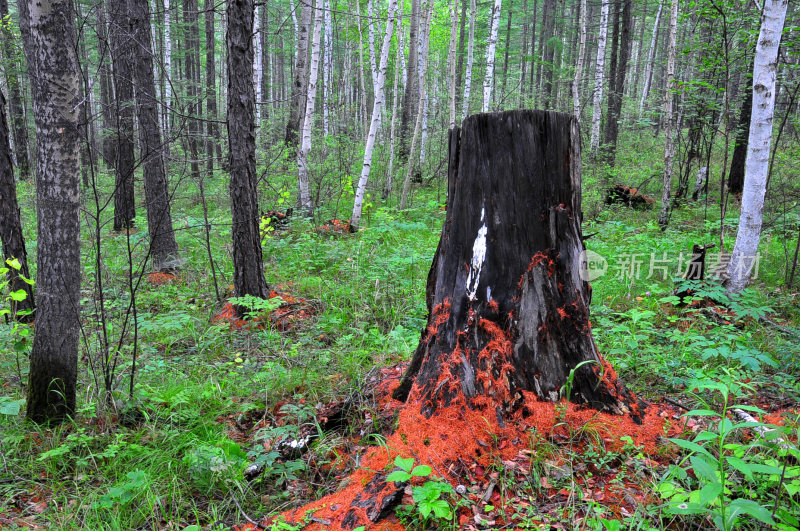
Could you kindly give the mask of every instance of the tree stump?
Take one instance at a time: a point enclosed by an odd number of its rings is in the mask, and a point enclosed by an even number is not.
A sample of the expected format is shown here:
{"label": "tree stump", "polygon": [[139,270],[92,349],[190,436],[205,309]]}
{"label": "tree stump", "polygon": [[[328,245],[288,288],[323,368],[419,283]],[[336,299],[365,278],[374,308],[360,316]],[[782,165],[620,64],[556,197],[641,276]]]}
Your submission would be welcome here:
{"label": "tree stump", "polygon": [[589,316],[591,289],[582,272],[581,193],[580,139],[577,122],[571,115],[546,111],[518,110],[470,116],[450,132],[447,215],[428,279],[427,294],[429,321],[410,365],[393,397],[419,404],[427,418],[439,409],[459,404],[494,411],[501,426],[527,390],[546,400],[556,401],[573,371],[570,398],[598,409],[642,419],[643,403],[633,396],[617,378],[612,368],[600,357],[592,337]]}

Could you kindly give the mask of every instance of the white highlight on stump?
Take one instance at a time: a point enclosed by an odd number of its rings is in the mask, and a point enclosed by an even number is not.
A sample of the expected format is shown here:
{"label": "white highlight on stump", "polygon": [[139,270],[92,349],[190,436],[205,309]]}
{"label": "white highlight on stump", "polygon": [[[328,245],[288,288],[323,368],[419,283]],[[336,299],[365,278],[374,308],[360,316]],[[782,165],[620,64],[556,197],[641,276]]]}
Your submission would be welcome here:
{"label": "white highlight on stump", "polygon": [[482,267],[486,256],[486,237],[488,228],[484,220],[485,216],[485,208],[482,206],[481,217],[481,221],[484,221],[478,232],[476,239],[473,245],[473,255],[471,261],[469,274],[466,283],[466,290],[470,301],[475,301]]}

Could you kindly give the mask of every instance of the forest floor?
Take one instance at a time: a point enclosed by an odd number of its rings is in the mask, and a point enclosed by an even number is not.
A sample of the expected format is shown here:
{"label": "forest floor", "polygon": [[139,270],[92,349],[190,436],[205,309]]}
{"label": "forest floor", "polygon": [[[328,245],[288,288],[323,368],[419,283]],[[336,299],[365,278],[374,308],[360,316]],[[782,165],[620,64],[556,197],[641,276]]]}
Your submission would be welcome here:
{"label": "forest floor", "polygon": [[[173,275],[145,275],[136,291],[138,330],[136,367],[132,398],[128,393],[133,364],[131,334],[104,356],[94,273],[101,271],[108,332],[115,346],[129,305],[127,243],[132,241],[134,258],[140,257],[146,233],[143,217],[133,235],[112,235],[104,228],[101,268],[90,243],[92,228],[85,230],[83,312],[86,343],[80,363],[78,417],[56,428],[29,425],[22,417],[29,337],[11,323],[0,326],[0,528],[65,529],[246,529],[260,526],[269,529],[337,528],[337,492],[370,487],[370,478],[395,472],[398,505],[374,529],[593,529],[800,528],[800,467],[798,463],[800,291],[782,286],[793,243],[777,223],[765,231],[758,276],[752,289],[732,300],[715,282],[683,286],[680,278],[694,244],[720,243],[719,207],[688,203],[678,206],[666,233],[658,230],[655,211],[604,205],[600,179],[585,165],[584,232],[601,276],[593,280],[592,327],[598,348],[632,390],[651,405],[644,426],[571,405],[527,401],[527,414],[505,430],[475,416],[412,433],[396,429],[409,409],[389,397],[426,324],[425,281],[444,217],[441,188],[422,190],[409,211],[376,205],[366,209],[364,229],[352,235],[325,220],[346,219],[346,201],[329,207],[316,221],[295,219],[264,236],[265,273],[275,297],[244,320],[233,321],[214,291],[200,202],[193,192],[180,197],[174,221],[187,265]],[[231,296],[229,210],[223,198],[227,183],[220,179],[207,182],[212,254],[223,300]],[[28,243],[35,235],[31,186],[21,183]],[[285,209],[286,187],[268,192],[265,208]],[[723,220],[728,248],[735,237],[736,211]],[[675,288],[694,288],[695,299],[683,306]],[[618,182],[638,187],[640,175],[630,174]],[[633,168],[637,162],[620,157],[619,166]]]}

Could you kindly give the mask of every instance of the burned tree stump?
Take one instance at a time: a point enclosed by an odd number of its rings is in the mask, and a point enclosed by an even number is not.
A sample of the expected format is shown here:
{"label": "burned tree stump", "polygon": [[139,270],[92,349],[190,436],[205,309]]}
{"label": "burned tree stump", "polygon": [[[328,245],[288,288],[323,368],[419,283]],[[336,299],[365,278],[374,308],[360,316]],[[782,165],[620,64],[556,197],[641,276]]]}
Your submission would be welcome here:
{"label": "burned tree stump", "polygon": [[612,368],[601,359],[593,341],[589,319],[590,287],[581,271],[581,255],[584,249],[581,231],[581,174],[580,141],[577,123],[569,114],[541,111],[519,110],[471,116],[450,132],[447,215],[428,280],[427,295],[429,321],[410,365],[393,397],[419,404],[425,417],[454,404],[494,411],[501,426],[526,390],[545,400],[556,400],[574,369],[570,399],[596,408],[640,419],[642,403],[618,380]]}
{"label": "burned tree stump", "polygon": [[642,210],[651,208],[655,201],[652,197],[641,194],[638,189],[618,184],[607,189],[605,202],[609,205],[616,204],[622,204],[637,209]]}

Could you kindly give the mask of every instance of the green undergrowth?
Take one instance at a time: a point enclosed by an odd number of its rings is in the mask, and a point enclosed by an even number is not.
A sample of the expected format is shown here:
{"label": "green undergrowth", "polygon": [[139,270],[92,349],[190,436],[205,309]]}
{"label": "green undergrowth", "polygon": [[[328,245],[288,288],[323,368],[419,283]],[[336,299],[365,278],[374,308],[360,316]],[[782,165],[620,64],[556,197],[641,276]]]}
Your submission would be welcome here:
{"label": "green undergrowth", "polygon": [[[314,430],[313,407],[353,394],[372,369],[410,358],[425,322],[425,282],[444,217],[442,181],[417,193],[413,207],[404,211],[373,198],[366,210],[363,230],[349,236],[316,229],[329,218],[345,218],[352,201],[345,176],[330,187],[341,199],[328,201],[314,219],[293,218],[287,227],[268,232],[263,243],[265,275],[273,290],[311,301],[318,312],[284,331],[273,325],[241,331],[211,321],[222,307],[215,295],[205,242],[205,217],[196,182],[180,176],[172,214],[186,264],[171,283],[154,287],[143,277],[136,293],[138,332],[133,396],[128,395],[134,350],[131,333],[106,355],[101,349],[96,277],[102,277],[108,333],[116,345],[131,298],[128,282],[128,237],[133,245],[133,273],[149,272],[143,264],[146,229],[143,208],[133,235],[112,235],[107,224],[101,228],[103,266],[97,272],[91,222],[84,223],[84,335],[78,387],[78,418],[55,429],[28,424],[22,419],[29,338],[20,336],[11,324],[0,324],[0,454],[0,517],[52,529],[179,529],[192,525],[223,530],[246,515],[261,517],[324,494],[330,478],[321,472],[325,465],[298,458],[282,461],[258,448],[252,422],[288,411],[291,422],[278,435],[294,435],[302,424]],[[762,406],[764,398],[795,406],[800,399],[798,380],[796,292],[782,288],[787,241],[778,223],[766,229],[760,273],[753,289],[732,300],[714,284],[691,286],[700,299],[738,310],[737,315],[682,304],[673,294],[681,273],[677,257],[689,258],[693,244],[719,243],[721,226],[729,249],[735,237],[736,211],[730,211],[721,225],[718,213],[701,203],[678,205],[666,233],[657,228],[656,211],[604,206],[602,188],[612,181],[635,186],[657,170],[624,153],[614,174],[585,163],[584,234],[593,234],[586,247],[608,261],[608,271],[592,282],[592,323],[596,344],[634,391],[656,403],[666,396],[689,407],[719,411],[719,382],[737,381],[735,404]],[[718,445],[699,466],[721,462],[717,478],[730,472],[732,480],[700,500],[689,500],[695,486],[690,452],[669,471],[661,502],[627,520],[626,528],[659,528],[676,519],[690,527],[701,522],[730,522],[730,501],[748,496],[763,508],[775,503],[775,488],[753,487],[744,471],[732,471]],[[220,173],[205,183],[212,254],[222,297],[231,297],[231,252],[227,179]],[[293,175],[288,172],[262,187],[262,209],[284,209],[293,202]],[[34,219],[30,205],[32,190],[23,184],[21,191],[30,255],[35,260]],[[584,515],[586,528],[611,529],[596,506],[574,506],[571,515]],[[758,448],[771,482],[782,461],[776,448]],[[269,470],[253,483],[241,475],[246,464],[260,460]],[[623,255],[641,255],[644,261],[638,274],[624,276]],[[108,395],[100,360],[117,360]],[[780,517],[796,509],[797,492],[784,492]],[[671,259],[668,269],[649,274],[649,257],[664,258]],[[316,455],[331,462],[333,441],[322,437]],[[719,442],[730,427],[711,423],[707,440]],[[694,512],[679,511],[668,505],[684,493]],[[757,529],[752,513],[765,514],[750,506],[752,516],[739,522]],[[638,140],[644,153],[654,149],[647,138]],[[782,331],[761,322],[763,316],[783,326]],[[105,175],[103,192],[109,195],[113,181]],[[111,212],[103,211],[99,218],[107,223]]]}

